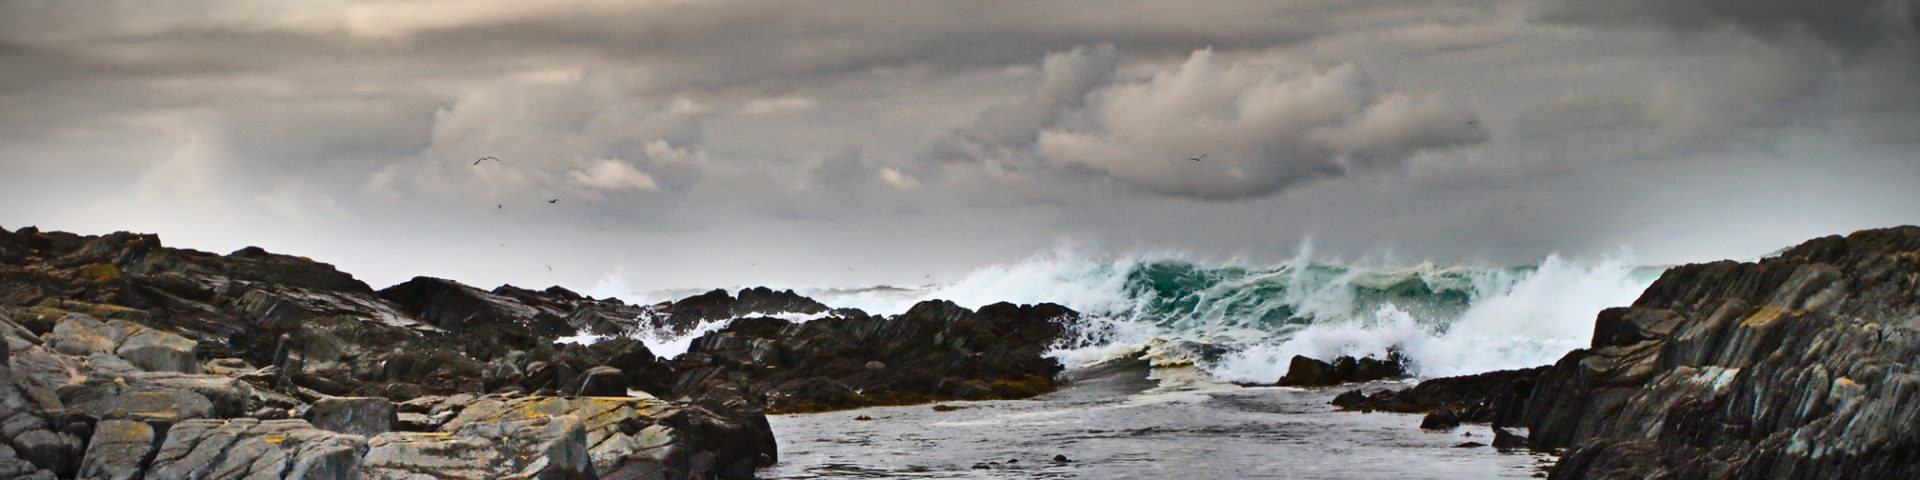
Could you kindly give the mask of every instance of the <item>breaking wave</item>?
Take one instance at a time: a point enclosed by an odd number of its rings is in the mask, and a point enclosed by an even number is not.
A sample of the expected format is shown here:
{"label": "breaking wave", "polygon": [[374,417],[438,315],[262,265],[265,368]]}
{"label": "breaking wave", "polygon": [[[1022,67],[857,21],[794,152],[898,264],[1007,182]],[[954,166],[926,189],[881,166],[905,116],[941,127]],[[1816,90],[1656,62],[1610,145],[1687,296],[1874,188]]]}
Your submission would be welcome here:
{"label": "breaking wave", "polygon": [[1417,376],[1445,376],[1541,365],[1589,342],[1595,313],[1604,308],[1629,304],[1663,271],[1613,260],[1582,263],[1551,256],[1536,265],[1506,268],[1438,267],[1430,264],[1389,268],[1299,262],[1276,266],[1206,265],[1173,258],[1140,257],[1090,261],[1057,255],[980,269],[951,284],[912,288],[885,288],[807,292],[826,304],[884,314],[898,314],[922,299],[946,299],[973,308],[997,302],[1062,304],[1092,317],[1052,353],[1071,368],[1148,349],[1156,364],[1191,363],[1218,380],[1265,384],[1279,379],[1294,354],[1329,360],[1337,355],[1383,356],[1390,350],[1402,351]]}

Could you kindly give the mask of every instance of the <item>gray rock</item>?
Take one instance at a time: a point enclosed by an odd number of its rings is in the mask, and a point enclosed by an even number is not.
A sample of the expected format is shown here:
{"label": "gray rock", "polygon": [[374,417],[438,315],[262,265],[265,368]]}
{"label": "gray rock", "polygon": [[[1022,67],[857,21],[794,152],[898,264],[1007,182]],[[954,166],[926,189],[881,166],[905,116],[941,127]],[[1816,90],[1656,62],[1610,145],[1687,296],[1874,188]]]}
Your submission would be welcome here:
{"label": "gray rock", "polygon": [[86,315],[74,313],[64,316],[59,320],[48,339],[46,344],[50,350],[65,354],[84,357],[96,353],[113,353],[116,347],[126,334],[125,329],[119,325],[110,325]]}
{"label": "gray rock", "polygon": [[1909,226],[1813,240],[1756,263],[1719,262],[1670,268],[1630,306],[1600,313],[1592,348],[1572,351],[1538,377],[1520,419],[1532,448],[1568,450],[1552,473],[1555,478],[1920,478],[1920,464],[1913,455],[1920,439],[1920,365],[1920,296],[1920,227]]}
{"label": "gray rock", "polygon": [[144,422],[125,420],[102,420],[95,425],[94,433],[89,442],[79,472],[80,478],[105,480],[136,480],[141,478],[145,465],[156,446],[155,430]]}
{"label": "gray rock", "polygon": [[37,429],[24,432],[12,438],[12,445],[20,457],[61,477],[69,477],[74,472],[82,453],[80,440],[69,434],[41,429]]}
{"label": "gray rock", "polygon": [[469,423],[451,435],[414,432],[398,432],[382,434],[374,438],[362,468],[364,479],[486,479],[509,478],[574,479],[596,478],[586,444],[586,433],[578,417],[562,415],[501,422]]}
{"label": "gray rock", "polygon": [[136,374],[111,378],[91,377],[79,383],[63,386],[58,391],[60,399],[70,409],[97,418],[129,417],[162,420],[203,418],[228,418],[241,416],[249,412],[254,390],[245,383],[231,378],[211,375],[188,375],[166,372],[141,372]]}
{"label": "gray rock", "polygon": [[140,328],[126,336],[116,351],[116,355],[145,370],[160,372],[173,372],[193,374],[201,373],[197,357],[198,342],[168,332],[146,328]]}
{"label": "gray rock", "polygon": [[367,451],[366,439],[361,436],[336,433],[315,428],[303,420],[279,420],[263,421],[252,419],[215,420],[183,420],[171,428],[150,467],[146,478],[150,480],[201,479],[280,479],[349,480],[360,478],[360,460]]}
{"label": "gray rock", "polygon": [[310,406],[304,416],[315,427],[327,430],[370,437],[394,430],[398,420],[394,404],[389,399],[373,397],[330,397],[318,400]]}

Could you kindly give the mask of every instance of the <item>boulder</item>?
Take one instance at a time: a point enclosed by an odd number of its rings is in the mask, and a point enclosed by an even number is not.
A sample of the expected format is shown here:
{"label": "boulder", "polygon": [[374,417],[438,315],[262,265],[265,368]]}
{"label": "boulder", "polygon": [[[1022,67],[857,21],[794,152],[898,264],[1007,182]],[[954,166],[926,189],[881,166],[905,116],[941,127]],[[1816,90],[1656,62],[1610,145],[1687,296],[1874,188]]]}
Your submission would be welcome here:
{"label": "boulder", "polygon": [[303,420],[260,420],[244,418],[228,420],[185,419],[172,427],[151,464],[146,478],[151,480],[198,479],[280,479],[351,480],[360,478],[360,460],[367,452],[366,438],[356,435],[341,434],[315,428]]}
{"label": "boulder", "polygon": [[139,480],[144,472],[144,468],[156,446],[155,428],[146,423],[135,420],[101,420],[96,424],[79,470],[79,478],[107,480]]}
{"label": "boulder", "polygon": [[579,375],[569,390],[573,396],[625,396],[627,391],[624,375],[620,369],[603,365],[591,368]]}
{"label": "boulder", "polygon": [[1276,386],[1326,386],[1357,382],[1363,382],[1405,376],[1404,361],[1398,352],[1392,352],[1385,360],[1369,357],[1357,358],[1349,356],[1341,356],[1336,358],[1332,364],[1296,354],[1291,360],[1287,373],[1276,382]]}
{"label": "boulder", "polygon": [[394,430],[398,422],[395,406],[389,399],[373,397],[326,397],[313,402],[306,411],[304,418],[316,428],[343,433],[370,437]]}
{"label": "boulder", "polygon": [[31,429],[11,436],[11,445],[20,457],[60,477],[70,477],[77,470],[83,452],[81,440],[68,433],[44,429]]}
{"label": "boulder", "polygon": [[458,435],[511,430],[517,422],[556,417],[577,418],[584,433],[584,444],[594,471],[611,478],[652,478],[647,475],[661,474],[668,478],[751,478],[754,468],[771,464],[777,456],[765,415],[746,413],[721,414],[703,407],[677,405],[654,398],[564,397],[490,397],[475,400],[441,430]]}
{"label": "boulder", "polygon": [[232,378],[209,375],[188,375],[166,372],[139,372],[131,375],[109,378],[94,376],[77,383],[65,385],[58,389],[59,399],[71,410],[97,418],[137,418],[155,420],[172,420],[202,418],[229,418],[247,415],[254,393],[250,385]]}
{"label": "boulder", "polygon": [[139,328],[125,337],[114,354],[147,371],[187,373],[191,374],[200,373],[200,366],[197,358],[198,342],[186,338],[172,333],[148,328]]}
{"label": "boulder", "polygon": [[46,343],[47,347],[52,351],[64,354],[83,357],[98,353],[114,354],[116,347],[127,333],[122,325],[109,325],[84,314],[68,314],[58,321]]}
{"label": "boulder", "polygon": [[1420,428],[1424,429],[1439,430],[1451,429],[1460,425],[1460,418],[1450,409],[1442,408],[1426,415],[1422,420]]}

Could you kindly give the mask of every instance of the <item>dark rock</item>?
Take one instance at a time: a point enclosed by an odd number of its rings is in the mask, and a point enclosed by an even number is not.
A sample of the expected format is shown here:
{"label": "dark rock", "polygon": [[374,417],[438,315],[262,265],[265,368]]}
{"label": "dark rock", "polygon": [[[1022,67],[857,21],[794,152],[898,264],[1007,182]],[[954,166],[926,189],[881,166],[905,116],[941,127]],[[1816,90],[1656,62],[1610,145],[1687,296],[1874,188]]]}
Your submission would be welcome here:
{"label": "dark rock", "polygon": [[393,403],[387,399],[374,397],[328,397],[313,402],[303,417],[316,428],[336,432],[370,437],[386,432],[394,430],[398,422],[396,410]]}
{"label": "dark rock", "polygon": [[[680,372],[673,390],[676,395],[704,394],[716,398],[734,398],[778,412],[801,412],[958,399],[1024,398],[1052,391],[1061,365],[1043,355],[1066,325],[1077,321],[1077,313],[1056,305],[1017,306],[1004,303],[983,307],[977,312],[943,301],[928,301],[892,318],[834,315],[801,324],[765,317],[742,318],[693,341],[688,353],[673,361]],[[869,362],[885,363],[884,369],[868,369]]]}
{"label": "dark rock", "polygon": [[1492,430],[1493,435],[1492,444],[1495,448],[1506,449],[1519,449],[1528,447],[1528,437],[1523,435],[1516,434],[1505,428],[1497,427],[1493,427]]}
{"label": "dark rock", "polygon": [[626,385],[623,372],[617,368],[606,366],[598,366],[587,370],[581,374],[570,389],[575,396],[626,396]]}
{"label": "dark rock", "polygon": [[771,315],[788,313],[815,314],[829,311],[827,306],[789,290],[777,291],[762,287],[742,289],[736,296],[718,289],[672,302],[661,303],[647,309],[647,327],[676,335],[687,333],[703,323],[757,315]]}
{"label": "dark rock", "polygon": [[1352,391],[1335,398],[1333,404],[1347,411],[1384,411],[1406,413],[1430,413],[1446,410],[1460,422],[1491,423],[1502,425],[1517,419],[1524,400],[1533,388],[1534,380],[1546,367],[1490,372],[1465,376],[1428,379],[1409,389],[1380,391],[1370,395]]}
{"label": "dark rock", "polygon": [[1461,423],[1459,417],[1450,409],[1442,408],[1426,415],[1422,420],[1419,428],[1426,429],[1443,430],[1458,427]]}
{"label": "dark rock", "polygon": [[20,457],[60,477],[70,477],[76,472],[83,455],[82,443],[80,439],[66,433],[43,429],[32,429],[17,434],[11,437],[11,445]]}
{"label": "dark rock", "polygon": [[1477,442],[1470,442],[1465,442],[1454,445],[1453,448],[1473,448],[1484,447],[1488,445]]}
{"label": "dark rock", "polygon": [[1377,359],[1370,357],[1356,359],[1350,356],[1342,356],[1329,363],[1303,356],[1296,355],[1290,362],[1287,373],[1275,383],[1279,386],[1326,386],[1357,382],[1363,382],[1405,376],[1404,361],[1398,352],[1392,352],[1387,359]]}
{"label": "dark rock", "polygon": [[1069,458],[1062,454],[1056,454],[1052,460],[1056,463],[1070,463],[1071,461]]}
{"label": "dark rock", "polygon": [[1920,478],[1920,432],[1910,426],[1920,424],[1920,375],[1911,359],[1920,358],[1920,337],[1913,324],[1920,307],[1920,227],[1909,226],[1814,239],[1757,263],[1719,262],[1675,267],[1665,272],[1631,307],[1604,311],[1596,320],[1593,347],[1569,353],[1539,377],[1516,424],[1527,427],[1532,448],[1568,451],[1551,475],[1563,478]]}

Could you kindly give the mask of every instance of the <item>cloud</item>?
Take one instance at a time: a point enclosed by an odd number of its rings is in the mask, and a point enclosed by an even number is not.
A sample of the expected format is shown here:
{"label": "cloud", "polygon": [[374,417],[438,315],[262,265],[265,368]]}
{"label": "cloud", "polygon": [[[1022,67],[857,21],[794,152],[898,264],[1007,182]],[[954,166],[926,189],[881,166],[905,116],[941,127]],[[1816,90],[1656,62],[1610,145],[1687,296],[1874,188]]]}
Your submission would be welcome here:
{"label": "cloud", "polygon": [[[1487,139],[1469,106],[1437,96],[1375,91],[1359,68],[1349,64],[1321,70],[1290,71],[1273,64],[1252,61],[1218,65],[1211,49],[1197,50],[1175,69],[1158,71],[1149,78],[1111,82],[1087,93],[1086,105],[1078,111],[1054,111],[1034,134],[1034,155],[1046,165],[1099,174],[1157,193],[1215,199],[1228,199],[1268,195],[1307,181],[1397,166],[1416,153],[1473,144]],[[1080,69],[1051,68],[1038,98],[1061,84],[1077,84],[1051,77],[1078,76]],[[1025,136],[1003,135],[1008,147],[1019,148]],[[1056,108],[1073,109],[1071,103],[1059,102]],[[1208,157],[1197,163],[1188,158],[1204,154]]]}
{"label": "cloud", "polygon": [[652,192],[659,190],[652,176],[636,168],[630,163],[618,159],[604,158],[592,162],[589,167],[568,172],[568,176],[574,183],[591,188],[607,191],[636,190]]}
{"label": "cloud", "polygon": [[749,116],[760,116],[807,110],[817,106],[818,102],[810,98],[795,96],[784,96],[780,97],[752,99],[746,102],[738,109],[738,113]]}
{"label": "cloud", "polygon": [[1910,46],[1920,25],[1920,9],[1914,0],[1838,0],[1816,1],[1790,0],[1624,0],[1602,1],[1560,0],[1546,17],[1555,20],[1606,23],[1644,23],[1690,31],[1721,26],[1734,26],[1768,38],[1786,37],[1801,33],[1809,34],[1842,49],[1858,51],[1894,43]]}

